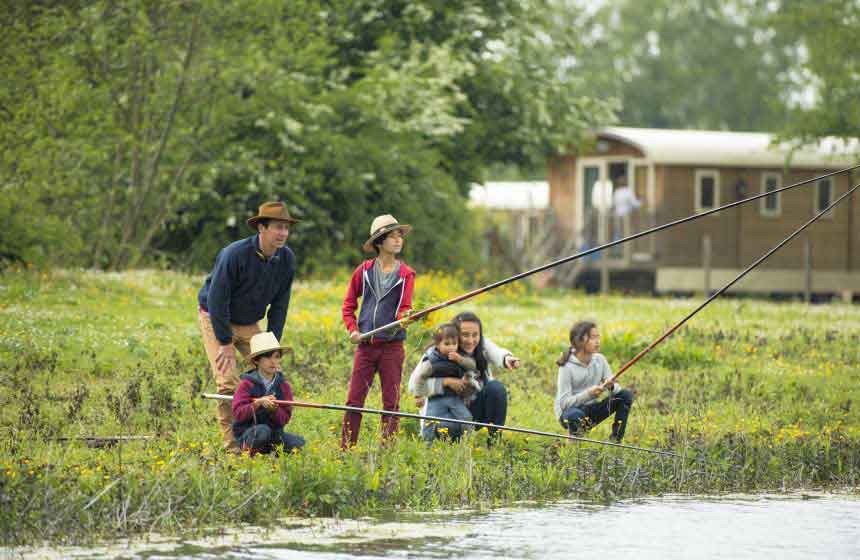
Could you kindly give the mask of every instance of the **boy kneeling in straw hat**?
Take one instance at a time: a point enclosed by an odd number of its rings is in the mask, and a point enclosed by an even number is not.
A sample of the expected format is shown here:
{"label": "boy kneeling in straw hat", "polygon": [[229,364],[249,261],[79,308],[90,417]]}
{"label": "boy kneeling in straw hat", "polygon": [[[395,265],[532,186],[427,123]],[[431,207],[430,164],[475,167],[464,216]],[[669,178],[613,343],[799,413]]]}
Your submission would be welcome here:
{"label": "boy kneeling in straw hat", "polygon": [[280,366],[280,362],[283,348],[273,333],[265,332],[254,335],[250,341],[251,352],[248,356],[255,368],[243,374],[232,402],[232,412],[234,417],[233,430],[236,440],[243,451],[267,453],[273,450],[275,446],[282,445],[284,450],[288,452],[302,447],[306,442],[302,436],[284,432],[284,426],[291,420],[292,406],[273,402],[277,400],[294,400],[291,388],[284,378]]}
{"label": "boy kneeling in straw hat", "polygon": [[[357,345],[346,404],[355,407],[363,407],[375,373],[379,372],[384,410],[399,411],[400,385],[405,354],[403,341],[406,337],[405,329],[399,328],[378,334],[368,340],[360,341],[360,334],[399,320],[411,311],[415,276],[415,271],[397,258],[402,249],[405,237],[412,229],[410,225],[400,224],[392,215],[383,215],[373,219],[369,238],[363,245],[364,252],[376,252],[376,258],[366,260],[354,270],[342,308],[342,317],[351,341]],[[345,449],[357,443],[362,418],[360,413],[348,412],[344,415],[340,445]],[[397,432],[399,417],[383,416],[381,420],[384,438]],[[355,313],[361,297],[361,307],[357,318]]]}

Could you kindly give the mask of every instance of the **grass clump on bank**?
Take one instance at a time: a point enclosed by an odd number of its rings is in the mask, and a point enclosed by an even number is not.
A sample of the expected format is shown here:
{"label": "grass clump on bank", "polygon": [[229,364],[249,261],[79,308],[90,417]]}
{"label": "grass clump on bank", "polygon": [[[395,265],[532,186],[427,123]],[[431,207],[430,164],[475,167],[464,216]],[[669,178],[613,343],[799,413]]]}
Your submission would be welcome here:
{"label": "grass clump on bank", "polygon": [[[574,497],[603,500],[665,492],[698,493],[840,487],[857,488],[860,470],[860,314],[854,306],[838,304],[817,307],[738,300],[719,300],[620,379],[637,393],[626,443],[678,451],[683,460],[508,433],[491,448],[483,431],[453,445],[420,442],[416,421],[403,420],[401,436],[383,448],[378,442],[378,417],[366,416],[359,448],[349,454],[339,452],[340,413],[298,408],[288,430],[305,435],[309,443],[301,453],[274,457],[227,457],[221,451],[212,402],[199,399],[199,392],[214,390],[196,325],[196,291],[202,278],[166,272],[141,271],[116,274],[74,271],[6,271],[0,279],[0,534],[5,545],[44,540],[74,542],[125,533],[187,531],[244,522],[261,524],[283,515],[358,515],[389,510],[495,506],[515,501]],[[510,392],[508,424],[548,431],[562,431],[552,413],[557,368],[553,365],[574,319],[597,318],[603,334],[603,351],[613,366],[619,367],[697,303],[690,300],[588,296],[578,293],[531,293],[515,284],[410,327],[405,378],[428,343],[430,326],[467,307],[483,318],[487,335],[522,358],[523,368],[498,375]],[[297,284],[283,342],[291,346],[282,364],[298,399],[343,404],[354,350],[339,323],[343,282],[321,281]],[[461,293],[471,286],[454,276],[420,275],[416,293],[420,308]],[[154,439],[95,449],[64,436],[153,434]],[[605,440],[610,426],[604,424],[588,436]],[[410,395],[403,394],[401,409],[415,412]],[[381,408],[378,390],[373,390],[367,406]]]}

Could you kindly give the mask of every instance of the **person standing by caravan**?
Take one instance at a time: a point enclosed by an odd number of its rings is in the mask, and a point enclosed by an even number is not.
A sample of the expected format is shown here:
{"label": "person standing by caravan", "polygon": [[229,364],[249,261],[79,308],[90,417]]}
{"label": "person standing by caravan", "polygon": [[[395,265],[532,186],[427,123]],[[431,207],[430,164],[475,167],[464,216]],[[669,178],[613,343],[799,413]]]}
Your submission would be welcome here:
{"label": "person standing by caravan", "polygon": [[[401,319],[411,311],[415,272],[397,257],[403,249],[404,238],[412,229],[410,225],[400,224],[392,215],[382,215],[373,220],[370,230],[370,236],[363,246],[364,252],[376,252],[376,257],[365,261],[357,267],[352,276],[342,307],[342,317],[352,343],[357,344],[346,404],[355,407],[363,407],[375,374],[379,372],[384,410],[399,411],[400,388],[403,364],[405,357],[404,342],[406,335],[405,328],[397,328],[374,336],[368,340],[361,341],[361,334]],[[341,446],[345,449],[357,443],[362,419],[361,413],[346,412],[342,421]],[[396,432],[399,424],[398,417],[382,416],[382,437],[387,438]],[[357,318],[358,298],[361,298],[361,306]]]}
{"label": "person standing by caravan", "polygon": [[635,210],[641,207],[641,203],[637,198],[633,189],[629,186],[626,175],[621,175],[615,179],[615,188],[612,195],[613,221],[613,232],[612,239],[616,240],[631,234],[629,224]]}
{"label": "person standing by caravan", "polygon": [[[285,204],[281,202],[267,202],[260,206],[257,214],[246,222],[257,234],[232,243],[218,253],[212,271],[206,278],[198,294],[198,320],[205,349],[219,394],[232,395],[240,382],[236,366],[236,351],[246,358],[250,353],[250,339],[261,331],[257,322],[265,316],[267,320],[267,328],[280,341],[288,310],[295,271],[295,255],[286,244],[291,226],[299,221],[291,216]],[[218,415],[225,448],[228,452],[239,453],[239,448],[232,430],[233,418],[230,401],[220,401],[218,408]]]}

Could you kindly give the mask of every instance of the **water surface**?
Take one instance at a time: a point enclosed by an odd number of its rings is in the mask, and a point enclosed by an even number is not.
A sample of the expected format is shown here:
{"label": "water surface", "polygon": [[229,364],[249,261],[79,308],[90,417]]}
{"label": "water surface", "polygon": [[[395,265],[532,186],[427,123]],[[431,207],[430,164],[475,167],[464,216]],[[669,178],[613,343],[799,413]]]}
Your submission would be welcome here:
{"label": "water surface", "polygon": [[621,502],[608,506],[571,502],[508,509],[479,514],[461,512],[403,516],[394,521],[370,520],[292,520],[284,527],[272,530],[245,528],[221,537],[181,542],[166,540],[147,543],[135,542],[99,549],[30,550],[27,556],[50,554],[65,558],[232,559],[311,559],[441,558],[464,559],[592,559],[597,554],[609,554],[611,558],[636,558],[642,560],[746,558],[761,560],[803,559],[809,558],[860,559],[860,497],[849,495],[794,495],[790,496],[664,497]]}

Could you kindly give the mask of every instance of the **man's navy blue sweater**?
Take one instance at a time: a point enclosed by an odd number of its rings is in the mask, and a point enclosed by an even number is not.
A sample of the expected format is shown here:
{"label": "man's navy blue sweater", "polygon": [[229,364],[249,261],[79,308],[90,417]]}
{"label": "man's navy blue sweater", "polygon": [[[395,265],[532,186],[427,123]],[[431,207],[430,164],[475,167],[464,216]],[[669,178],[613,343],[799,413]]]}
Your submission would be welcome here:
{"label": "man's navy blue sweater", "polygon": [[222,249],[217,256],[213,270],[207,277],[198,294],[198,302],[210,315],[215,335],[219,342],[226,344],[233,339],[229,324],[247,325],[255,323],[264,317],[269,306],[267,318],[268,328],[280,341],[288,309],[295,270],[295,254],[286,246],[277,250],[273,256],[267,259],[260,253],[258,234],[235,242]]}

